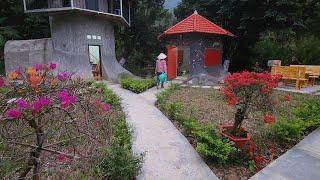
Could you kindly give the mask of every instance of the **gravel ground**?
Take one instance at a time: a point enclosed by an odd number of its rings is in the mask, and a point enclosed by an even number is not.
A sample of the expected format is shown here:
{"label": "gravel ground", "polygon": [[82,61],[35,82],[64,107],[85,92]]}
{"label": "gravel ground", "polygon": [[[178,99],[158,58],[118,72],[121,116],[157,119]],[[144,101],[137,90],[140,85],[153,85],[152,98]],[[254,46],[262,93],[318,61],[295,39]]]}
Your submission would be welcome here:
{"label": "gravel ground", "polygon": [[[181,102],[184,108],[185,114],[192,114],[197,117],[199,121],[205,123],[210,122],[218,129],[219,124],[223,123],[232,124],[234,118],[235,108],[228,105],[224,100],[222,92],[221,91],[209,89],[189,88],[185,87],[175,91],[167,98],[167,102],[172,102],[174,101]],[[277,153],[276,156],[278,157],[292,147],[294,144],[283,147],[277,144],[274,138],[268,134],[268,129],[266,124],[262,121],[263,115],[261,112],[255,112],[247,115],[244,121],[243,126],[246,130],[252,134],[252,139],[257,145],[259,154],[267,154],[267,144],[271,144],[275,145]],[[207,163],[217,176],[221,179],[235,180],[242,179],[249,179],[255,172],[250,171],[246,165],[236,165],[218,166],[208,162]],[[276,100],[282,103],[276,103],[278,104],[275,108],[277,114],[288,113],[292,107],[299,105],[302,102],[311,98],[315,98],[314,96],[298,94],[290,94],[292,97],[292,102],[285,104],[283,101],[285,93],[281,92],[276,92]],[[191,139],[191,144],[194,144]]]}

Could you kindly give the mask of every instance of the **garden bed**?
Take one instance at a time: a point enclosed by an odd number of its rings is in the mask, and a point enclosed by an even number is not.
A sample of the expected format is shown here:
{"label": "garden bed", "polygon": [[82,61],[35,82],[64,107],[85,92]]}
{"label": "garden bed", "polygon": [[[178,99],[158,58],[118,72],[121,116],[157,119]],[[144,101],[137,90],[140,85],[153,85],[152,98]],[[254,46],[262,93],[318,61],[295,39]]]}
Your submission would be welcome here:
{"label": "garden bed", "polygon": [[[39,65],[35,68],[29,67],[25,74],[19,71],[11,73],[6,81],[1,78],[0,104],[1,108],[0,133],[0,177],[7,179],[29,178],[58,179],[131,179],[138,173],[142,159],[141,155],[133,155],[131,149],[131,132],[126,123],[120,104],[119,98],[102,83],[88,82],[64,73],[55,77],[45,65]],[[50,65],[53,70],[55,65]]]}
{"label": "garden bed", "polygon": [[[217,90],[193,88],[172,87],[158,95],[158,106],[173,122],[178,129],[187,137],[189,141],[204,158],[207,164],[220,179],[248,179],[252,176],[259,170],[271,162],[261,163],[261,167],[257,167],[254,159],[250,161],[247,150],[230,150],[230,142],[221,140],[219,133],[219,124],[232,124],[236,110],[234,107],[228,105],[225,101],[223,92]],[[264,157],[268,157],[272,156],[272,161],[287,151],[306,135],[316,129],[320,124],[319,116],[320,106],[320,98],[315,96],[299,94],[289,94],[281,92],[275,92],[276,101],[281,102],[274,109],[278,121],[273,125],[268,125],[263,122],[263,116],[261,112],[252,113],[245,117],[246,121],[244,121],[243,126],[247,131],[251,133],[253,142],[256,144],[257,150],[254,155],[259,154]],[[213,147],[211,149],[207,148],[203,149],[208,145]],[[215,154],[224,154],[222,158]],[[210,139],[212,143],[205,143],[210,141],[203,139]],[[211,130],[215,132],[210,134]],[[206,137],[208,134],[211,138]],[[221,145],[222,141],[225,145]]]}
{"label": "garden bed", "polygon": [[154,87],[156,84],[155,80],[153,79],[136,79],[129,77],[128,77],[124,76],[126,77],[121,77],[120,82],[122,88],[126,89],[138,94],[143,92],[149,89],[150,88]]}

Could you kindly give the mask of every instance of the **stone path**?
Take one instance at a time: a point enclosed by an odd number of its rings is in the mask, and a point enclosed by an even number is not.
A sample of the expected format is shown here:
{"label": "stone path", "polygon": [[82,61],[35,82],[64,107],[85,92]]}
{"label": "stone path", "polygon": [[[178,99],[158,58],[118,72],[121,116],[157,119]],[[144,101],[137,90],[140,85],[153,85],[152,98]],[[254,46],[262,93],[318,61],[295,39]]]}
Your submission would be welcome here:
{"label": "stone path", "polygon": [[295,89],[295,87],[289,86],[281,86],[276,89],[283,91],[292,92],[306,94],[317,94],[317,93],[319,94],[320,89],[320,85],[315,85],[313,86],[309,86],[305,88],[301,88],[300,90]]}
{"label": "stone path", "polygon": [[127,122],[132,125],[134,131],[133,148],[134,153],[138,153],[145,152],[146,154],[141,174],[136,178],[139,180],[213,180],[218,179],[209,168],[183,135],[175,128],[171,121],[158,110],[154,105],[156,99],[155,96],[156,90],[152,89],[140,95],[135,94],[121,88],[116,84],[107,84],[112,90],[122,98],[122,105],[125,112]]}
{"label": "stone path", "polygon": [[289,180],[315,180],[320,179],[320,128],[312,133],[290,150],[269,165],[250,179],[252,180]]}

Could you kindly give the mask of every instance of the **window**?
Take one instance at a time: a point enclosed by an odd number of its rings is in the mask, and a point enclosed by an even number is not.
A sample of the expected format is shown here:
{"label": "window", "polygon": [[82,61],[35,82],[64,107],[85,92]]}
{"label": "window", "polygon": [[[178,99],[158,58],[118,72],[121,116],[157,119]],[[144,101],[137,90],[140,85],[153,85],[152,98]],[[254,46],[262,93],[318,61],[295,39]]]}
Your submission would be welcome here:
{"label": "window", "polygon": [[204,65],[208,67],[217,66],[217,65],[221,65],[221,51],[220,49],[210,48],[206,48],[205,50],[205,54]]}
{"label": "window", "polygon": [[99,11],[99,4],[98,0],[86,0],[86,9],[97,11]]}

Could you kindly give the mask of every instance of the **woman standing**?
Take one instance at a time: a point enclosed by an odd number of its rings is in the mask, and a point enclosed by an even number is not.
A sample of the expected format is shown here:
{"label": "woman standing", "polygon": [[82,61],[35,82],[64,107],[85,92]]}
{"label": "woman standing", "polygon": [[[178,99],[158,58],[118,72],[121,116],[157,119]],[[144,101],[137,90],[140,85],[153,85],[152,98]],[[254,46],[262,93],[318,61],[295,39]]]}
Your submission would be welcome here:
{"label": "woman standing", "polygon": [[156,64],[155,73],[157,76],[157,89],[159,89],[159,84],[161,84],[161,88],[165,87],[164,86],[164,81],[160,82],[159,76],[164,73],[168,74],[167,73],[167,69],[166,60],[167,56],[163,53],[160,53],[158,57],[157,56]]}

